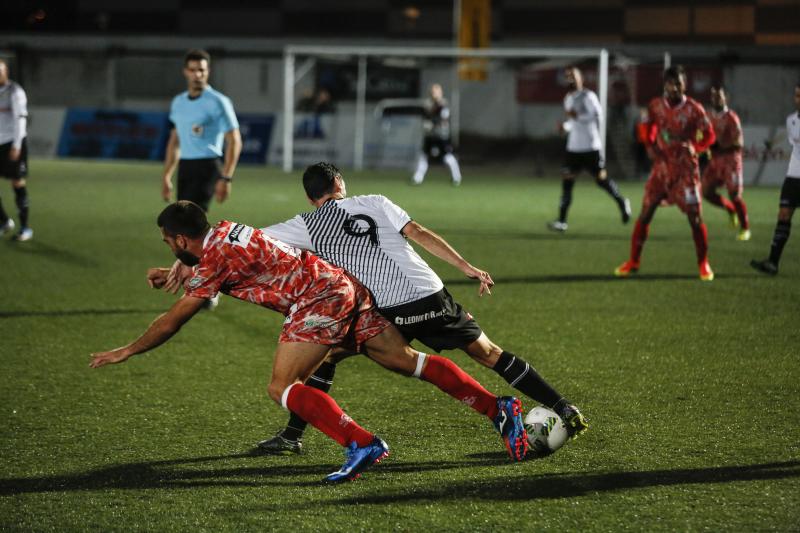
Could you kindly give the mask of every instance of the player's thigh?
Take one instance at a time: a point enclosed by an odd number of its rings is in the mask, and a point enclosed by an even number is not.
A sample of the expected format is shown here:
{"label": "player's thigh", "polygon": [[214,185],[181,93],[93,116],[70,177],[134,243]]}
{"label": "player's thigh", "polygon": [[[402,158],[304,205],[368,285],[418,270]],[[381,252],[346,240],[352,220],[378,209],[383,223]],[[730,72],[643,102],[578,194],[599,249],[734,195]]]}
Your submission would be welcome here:
{"label": "player's thigh", "polygon": [[364,342],[362,347],[368,357],[385,368],[406,375],[414,374],[417,364],[418,352],[411,347],[403,336],[394,326],[390,326],[377,335]]}
{"label": "player's thigh", "polygon": [[304,382],[325,358],[329,351],[330,347],[325,345],[300,342],[290,342],[286,343],[278,343],[275,353],[272,369],[272,377],[269,386],[270,396],[276,401],[280,401],[280,397],[286,388],[296,382]]}

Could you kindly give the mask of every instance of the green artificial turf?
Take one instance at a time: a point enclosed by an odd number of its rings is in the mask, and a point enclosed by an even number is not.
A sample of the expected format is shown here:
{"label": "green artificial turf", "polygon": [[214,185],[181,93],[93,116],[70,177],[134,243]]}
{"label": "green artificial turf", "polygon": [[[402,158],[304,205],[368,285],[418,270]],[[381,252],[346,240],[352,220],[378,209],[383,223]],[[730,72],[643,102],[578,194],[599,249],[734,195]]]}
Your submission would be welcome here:
{"label": "green artificial turf", "polygon": [[[287,414],[266,396],[273,350],[283,319],[276,313],[224,297],[216,312],[197,315],[170,343],[121,365],[89,370],[89,353],[126,344],[175,300],[146,286],[145,269],[173,262],[154,222],[160,208],[160,164],[33,160],[29,184],[34,241],[0,243],[0,529],[35,531],[126,531],[385,530],[424,531],[797,530],[800,519],[800,234],[789,240],[777,278],[756,274],[747,263],[767,255],[777,212],[777,188],[746,189],[754,239],[737,243],[723,212],[707,206],[711,264],[718,278],[710,284],[698,280],[690,229],[675,207],[658,210],[637,279],[615,280],[611,271],[628,256],[631,226],[622,226],[614,204],[587,177],[576,185],[568,233],[559,236],[544,229],[558,208],[559,182],[466,168],[463,186],[453,189],[443,170],[433,169],[424,185],[411,188],[405,172],[347,173],[349,194],[385,193],[416,219],[441,234],[473,264],[490,272],[497,284],[491,297],[477,298],[477,286],[448,265],[423,253],[459,302],[474,315],[491,339],[534,364],[541,374],[582,408],[592,424],[589,432],[549,457],[511,465],[490,422],[423,382],[388,373],[362,357],[341,363],[331,393],[352,417],[388,441],[393,454],[356,482],[330,487],[319,482],[344,459],[338,445],[314,429],[305,435],[306,454],[299,457],[251,456],[252,445],[278,430]],[[263,227],[308,209],[298,175],[244,166],[239,170],[230,202],[212,205],[211,215]],[[513,392],[500,377],[457,352],[446,353],[496,394]],[[644,183],[620,183],[637,211]],[[8,183],[0,183],[5,209],[15,212]]]}

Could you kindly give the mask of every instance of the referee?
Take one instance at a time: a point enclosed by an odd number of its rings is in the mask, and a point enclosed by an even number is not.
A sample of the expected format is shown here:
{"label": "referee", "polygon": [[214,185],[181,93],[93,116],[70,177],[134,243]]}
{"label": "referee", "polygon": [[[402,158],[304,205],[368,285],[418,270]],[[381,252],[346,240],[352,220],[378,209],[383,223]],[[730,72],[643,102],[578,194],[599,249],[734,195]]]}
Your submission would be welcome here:
{"label": "referee", "polygon": [[[177,165],[178,171],[177,200],[191,200],[207,211],[213,195],[221,203],[230,196],[232,179],[242,147],[239,125],[230,99],[208,85],[210,57],[205,50],[194,49],[185,55],[183,73],[187,81],[188,90],[176,96],[172,101],[169,116],[172,128],[166,150],[162,187],[162,197],[167,202],[171,202],[172,190],[172,176]],[[225,148],[223,157],[223,138]]]}

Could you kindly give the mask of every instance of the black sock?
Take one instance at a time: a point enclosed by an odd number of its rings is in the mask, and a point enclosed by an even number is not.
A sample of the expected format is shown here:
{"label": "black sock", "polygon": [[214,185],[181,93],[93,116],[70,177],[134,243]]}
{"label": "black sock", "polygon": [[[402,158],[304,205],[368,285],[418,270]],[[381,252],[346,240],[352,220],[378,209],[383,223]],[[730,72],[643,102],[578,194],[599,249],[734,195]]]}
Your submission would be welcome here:
{"label": "black sock", "polygon": [[503,351],[493,369],[512,386],[534,400],[546,406],[552,408],[564,398],[555,390],[537,373],[535,369],[522,359],[507,351]]}
{"label": "black sock", "polygon": [[23,186],[19,188],[14,188],[16,206],[18,208],[20,220],[20,229],[28,227],[28,221],[29,201],[27,192],[27,188]]}
{"label": "black sock", "polygon": [[791,225],[791,221],[781,221],[779,220],[775,229],[770,251],[769,260],[777,266],[779,263],[783,249],[790,235]]}
{"label": "black sock", "polygon": [[[327,393],[330,390],[336,367],[336,363],[323,362],[317,370],[306,380],[305,385],[322,391]],[[301,438],[307,426],[307,422],[294,413],[291,413],[287,426],[280,435],[287,440],[296,441]]]}
{"label": "black sock", "polygon": [[0,224],[4,224],[8,221],[9,217],[3,208],[2,204],[2,200],[0,198]]}
{"label": "black sock", "polygon": [[568,179],[570,180],[562,180],[562,195],[560,199],[559,210],[559,222],[566,222],[567,218],[567,213],[572,201],[572,192],[574,185],[574,180]]}
{"label": "black sock", "polygon": [[597,185],[603,189],[607,192],[612,196],[620,207],[622,209],[624,205],[624,199],[621,195],[617,185],[615,181],[611,178],[607,178],[603,179],[597,178],[596,181]]}

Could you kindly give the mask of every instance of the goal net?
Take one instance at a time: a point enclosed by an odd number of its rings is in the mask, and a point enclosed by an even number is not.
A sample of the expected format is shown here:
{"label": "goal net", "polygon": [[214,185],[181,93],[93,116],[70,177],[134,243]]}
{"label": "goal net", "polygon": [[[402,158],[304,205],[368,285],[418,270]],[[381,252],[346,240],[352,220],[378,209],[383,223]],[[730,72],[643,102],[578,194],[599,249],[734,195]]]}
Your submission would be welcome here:
{"label": "goal net", "polygon": [[[532,172],[543,172],[549,164],[560,165],[564,141],[557,135],[557,123],[564,119],[563,98],[567,90],[564,78],[564,67],[577,64],[584,72],[587,87],[597,92],[604,114],[608,116],[610,68],[608,51],[598,48],[562,48],[478,49],[399,47],[330,47],[289,45],[284,50],[284,102],[270,161],[289,171],[323,159],[357,170],[368,168],[412,168],[421,146],[422,122],[418,110],[432,83],[440,84],[450,108],[450,128],[457,155],[467,166],[515,162]],[[600,129],[605,150],[606,123],[604,119]],[[472,70],[472,76],[464,76],[465,67]]]}

